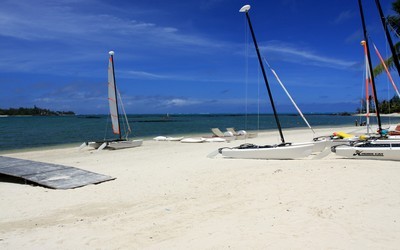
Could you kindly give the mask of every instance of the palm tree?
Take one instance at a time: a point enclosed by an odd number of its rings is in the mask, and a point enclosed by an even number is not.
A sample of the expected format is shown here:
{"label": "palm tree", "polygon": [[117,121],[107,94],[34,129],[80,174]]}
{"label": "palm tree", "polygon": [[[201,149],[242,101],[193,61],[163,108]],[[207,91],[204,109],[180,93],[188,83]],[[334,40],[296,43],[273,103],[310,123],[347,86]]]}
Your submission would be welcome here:
{"label": "palm tree", "polygon": [[[397,14],[395,15],[389,15],[386,19],[389,25],[393,28],[393,32],[395,32],[396,36],[399,36],[400,32],[400,0],[395,0],[392,4],[392,10]],[[384,68],[382,64],[378,64],[374,69],[374,75],[376,76],[384,72]],[[385,63],[388,67],[389,68],[393,69],[394,67],[393,57],[392,56],[385,60]],[[400,42],[399,42],[394,45],[396,51],[400,51]],[[400,56],[398,52],[397,54]]]}

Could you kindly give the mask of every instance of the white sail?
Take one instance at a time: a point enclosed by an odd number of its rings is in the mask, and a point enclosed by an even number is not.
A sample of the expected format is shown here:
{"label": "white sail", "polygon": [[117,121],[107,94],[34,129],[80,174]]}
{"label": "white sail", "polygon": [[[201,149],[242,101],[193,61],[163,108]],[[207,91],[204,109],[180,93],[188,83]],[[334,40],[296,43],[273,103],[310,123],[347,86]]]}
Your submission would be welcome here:
{"label": "white sail", "polygon": [[113,58],[113,53],[110,52],[109,62],[108,69],[108,98],[109,102],[110,114],[112,122],[113,133],[116,134],[120,134],[120,130],[119,125],[118,116],[117,99],[115,81],[114,73]]}

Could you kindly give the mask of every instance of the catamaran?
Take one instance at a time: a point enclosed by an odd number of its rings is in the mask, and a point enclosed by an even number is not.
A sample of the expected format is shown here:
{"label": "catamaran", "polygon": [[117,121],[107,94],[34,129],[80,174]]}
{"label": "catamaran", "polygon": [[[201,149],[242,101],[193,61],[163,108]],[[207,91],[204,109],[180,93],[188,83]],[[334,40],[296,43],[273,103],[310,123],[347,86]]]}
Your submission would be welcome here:
{"label": "catamaran", "polygon": [[[378,126],[379,138],[371,140],[354,142],[349,145],[341,145],[332,147],[331,150],[337,155],[349,158],[366,159],[373,159],[396,160],[400,160],[400,141],[396,140],[390,140],[386,139],[382,129],[380,118],[380,113],[378,108],[376,108],[376,114],[378,122]],[[371,61],[371,58],[368,47],[368,40],[365,23],[361,0],[358,0],[359,6],[362,23],[364,34],[364,38],[367,54],[369,73],[371,74],[371,78],[373,94],[374,100],[376,105],[378,101]],[[379,10],[380,8],[379,1],[376,1]]]}
{"label": "catamaran", "polygon": [[141,146],[144,140],[129,140],[128,137],[131,131],[125,111],[121,102],[121,105],[124,116],[125,124],[127,126],[126,133],[124,137],[122,137],[121,124],[120,120],[122,119],[119,111],[118,98],[118,90],[116,84],[115,78],[114,63],[114,51],[110,51],[109,54],[108,77],[108,98],[110,113],[112,124],[113,133],[119,136],[118,138],[114,139],[107,139],[100,141],[84,142],[80,148],[87,146],[89,146],[98,150],[101,150],[105,148],[116,149],[128,148]]}
{"label": "catamaran", "polygon": [[251,23],[249,15],[250,5],[244,5],[240,10],[240,12],[245,13],[250,29],[257,54],[259,62],[262,72],[265,84],[267,88],[270,101],[273,111],[276,123],[280,134],[281,142],[280,144],[270,145],[265,145],[261,146],[252,144],[243,144],[237,147],[228,148],[228,147],[218,149],[218,153],[225,157],[234,158],[257,159],[290,159],[301,158],[309,156],[313,152],[314,142],[298,143],[299,144],[285,142],[280,123],[277,113],[269,84],[266,75],[264,67],[257,43]]}

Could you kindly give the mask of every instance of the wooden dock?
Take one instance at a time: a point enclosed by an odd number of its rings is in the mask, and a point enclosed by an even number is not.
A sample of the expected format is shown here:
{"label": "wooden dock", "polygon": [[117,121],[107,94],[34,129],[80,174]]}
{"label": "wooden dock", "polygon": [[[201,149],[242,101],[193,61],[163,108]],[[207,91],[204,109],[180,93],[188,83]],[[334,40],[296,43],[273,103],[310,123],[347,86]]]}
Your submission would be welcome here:
{"label": "wooden dock", "polygon": [[0,174],[21,178],[45,187],[56,189],[70,189],[85,186],[91,184],[95,184],[116,179],[113,177],[104,175],[88,171],[73,167],[55,164],[32,161],[8,157],[0,156]]}

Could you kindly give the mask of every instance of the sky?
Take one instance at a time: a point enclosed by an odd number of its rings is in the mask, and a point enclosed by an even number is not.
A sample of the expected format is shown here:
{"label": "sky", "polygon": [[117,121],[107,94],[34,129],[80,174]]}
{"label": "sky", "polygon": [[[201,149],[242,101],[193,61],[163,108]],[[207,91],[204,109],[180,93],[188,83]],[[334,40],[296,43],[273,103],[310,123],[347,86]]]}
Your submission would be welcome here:
{"label": "sky", "polygon": [[[355,112],[363,98],[364,70],[365,66],[363,49],[360,44],[363,34],[359,9],[357,0],[322,1],[318,0],[185,0],[17,0],[0,0],[0,87],[0,108],[37,107],[63,111],[73,111],[78,114],[108,114],[107,81],[108,51],[114,51],[116,81],[127,114],[230,113],[268,113],[272,111],[245,16],[239,9],[246,4],[252,5],[249,13],[261,54],[275,71],[303,113],[336,112]],[[391,55],[374,0],[363,0],[363,4],[370,44],[374,43],[385,58]],[[270,70],[266,67],[267,76],[278,113],[296,113],[295,109]],[[395,94],[383,74],[376,79],[378,99],[390,99]],[[393,14],[390,0],[380,0],[385,15]],[[373,65],[378,63],[378,57],[371,51]],[[392,76],[397,84],[399,79],[397,72],[392,72]]]}

